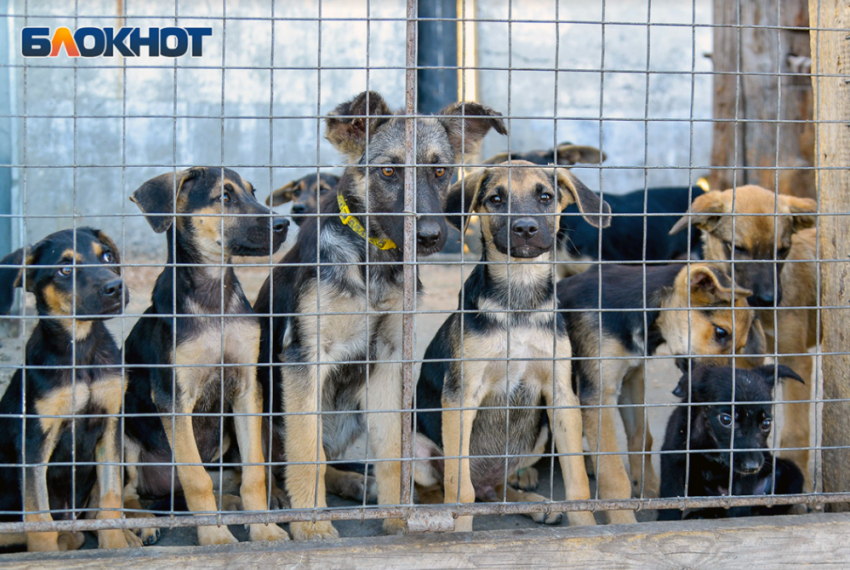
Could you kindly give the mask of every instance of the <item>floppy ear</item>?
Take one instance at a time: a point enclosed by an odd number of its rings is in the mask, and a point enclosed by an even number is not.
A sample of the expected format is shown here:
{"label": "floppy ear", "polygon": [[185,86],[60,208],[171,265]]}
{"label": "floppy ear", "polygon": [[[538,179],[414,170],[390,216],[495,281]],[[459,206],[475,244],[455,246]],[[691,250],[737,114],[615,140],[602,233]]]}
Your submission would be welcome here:
{"label": "floppy ear", "polygon": [[745,299],[752,295],[752,291],[736,285],[733,292],[731,280],[727,275],[715,267],[699,264],[690,266],[689,278],[692,299],[699,302],[693,305],[708,306],[719,301],[730,303],[735,299]]}
{"label": "floppy ear", "polygon": [[788,207],[788,211],[796,215],[792,216],[793,223],[795,232],[815,226],[815,216],[809,214],[815,214],[817,210],[817,203],[815,200],[786,195],[779,195],[779,201]]}
{"label": "floppy ear", "polygon": [[296,181],[291,181],[283,186],[273,191],[269,197],[265,200],[266,205],[273,206],[278,206],[290,202],[294,199],[293,194],[296,187]]}
{"label": "floppy ear", "polygon": [[465,234],[469,221],[469,214],[477,210],[480,206],[479,200],[480,192],[490,174],[490,169],[480,169],[467,175],[460,181],[454,183],[449,190],[445,211],[447,221],[453,226]]}
{"label": "floppy ear", "polygon": [[326,137],[336,149],[348,157],[352,163],[359,161],[365,151],[367,139],[372,136],[379,127],[386,122],[391,113],[386,103],[379,93],[372,91],[364,91],[351,100],[339,105],[330,113],[326,120]]}
{"label": "floppy ear", "polygon": [[556,172],[559,190],[559,207],[561,211],[572,203],[576,204],[586,221],[595,228],[604,228],[610,226],[611,220],[611,209],[608,203],[601,200],[599,196],[588,188],[567,169],[559,168]]}
{"label": "floppy ear", "polygon": [[120,251],[112,239],[104,232],[102,230],[87,228],[92,232],[95,237],[113,253],[115,263],[120,265],[121,261]]}
{"label": "floppy ear", "polygon": [[468,155],[476,153],[483,138],[493,127],[499,134],[506,135],[507,130],[499,112],[479,103],[467,102],[458,102],[448,106],[438,112],[438,120],[446,130],[457,160],[464,154]]}
{"label": "floppy ear", "polygon": [[772,388],[774,387],[776,377],[781,378],[788,378],[793,379],[801,383],[805,384],[805,380],[801,377],[792,369],[788,366],[784,365],[768,364],[755,369],[757,372],[761,374]]}
{"label": "floppy ear", "polygon": [[562,143],[557,146],[557,165],[571,165],[579,163],[590,164],[598,164],[606,160],[607,156],[595,147],[576,145],[569,143]]}
{"label": "floppy ear", "polygon": [[724,203],[721,196],[721,192],[717,191],[709,191],[697,197],[693,202],[689,210],[690,215],[686,215],[679,219],[669,232],[669,235],[673,235],[681,231],[687,227],[688,221],[690,219],[693,227],[710,232],[717,225],[721,218],[718,214],[724,213],[725,209]]}
{"label": "floppy ear", "polygon": [[0,314],[4,315],[8,315],[11,309],[14,299],[15,288],[21,286],[21,278],[24,266],[28,263],[24,256],[27,256],[28,248],[20,248],[4,257],[0,262]]}
{"label": "floppy ear", "polygon": [[[130,196],[130,200],[137,205],[146,216],[147,221],[156,233],[161,233],[170,228],[173,222],[175,195],[179,195],[185,183],[195,177],[197,172],[194,168],[173,173],[168,173],[157,176],[145,182]],[[162,214],[173,214],[168,216]]]}

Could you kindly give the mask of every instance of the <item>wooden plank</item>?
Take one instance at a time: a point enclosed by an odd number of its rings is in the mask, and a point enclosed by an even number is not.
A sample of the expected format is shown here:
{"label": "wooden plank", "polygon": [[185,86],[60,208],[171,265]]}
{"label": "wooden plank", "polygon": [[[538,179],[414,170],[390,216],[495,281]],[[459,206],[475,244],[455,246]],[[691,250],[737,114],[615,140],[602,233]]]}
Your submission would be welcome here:
{"label": "wooden plank", "polygon": [[[813,72],[824,76],[813,78],[815,115],[817,121],[831,121],[817,124],[817,167],[828,169],[817,171],[821,213],[848,214],[850,210],[850,173],[847,169],[850,152],[850,133],[847,125],[850,120],[850,95],[847,82],[849,49],[846,31],[818,31],[812,31]],[[850,215],[833,215],[819,218],[820,258],[825,259],[850,260]],[[821,263],[821,301],[824,306],[850,306],[850,268],[847,261]],[[823,447],[850,446],[850,402],[827,402],[822,406]],[[836,354],[823,356],[823,395],[826,400],[850,398],[850,354]],[[850,311],[843,309],[824,309],[821,313],[823,333],[822,346],[825,353],[850,350]],[[823,449],[823,485],[826,492],[850,489],[850,449]],[[843,0],[810,0],[810,19],[813,26],[820,28],[847,28],[850,23],[850,2]],[[833,510],[850,510],[850,504],[832,505]]]}
{"label": "wooden plank", "polygon": [[347,539],[322,542],[256,543],[206,547],[146,548],[129,551],[90,551],[66,553],[8,555],[0,557],[0,564],[5,569],[87,568],[93,566],[121,570],[127,568],[163,569],[176,567],[203,568],[213,570],[240,567],[263,568],[402,568],[409,570],[440,568],[684,568],[713,570],[750,567],[788,569],[817,564],[824,568],[846,568],[850,562],[850,514],[821,514],[799,516],[676,522],[572,528],[564,526],[524,530]]}

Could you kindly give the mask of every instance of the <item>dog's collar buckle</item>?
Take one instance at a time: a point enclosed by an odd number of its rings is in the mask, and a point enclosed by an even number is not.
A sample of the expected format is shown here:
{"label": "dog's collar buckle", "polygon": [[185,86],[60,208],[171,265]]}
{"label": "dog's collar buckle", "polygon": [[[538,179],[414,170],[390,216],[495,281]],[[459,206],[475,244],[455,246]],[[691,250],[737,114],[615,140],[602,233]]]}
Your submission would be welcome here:
{"label": "dog's collar buckle", "polygon": [[341,222],[370,243],[381,250],[397,249],[395,242],[388,238],[377,238],[368,236],[366,230],[360,222],[352,214],[342,194],[338,192],[337,199],[340,210],[340,218]]}

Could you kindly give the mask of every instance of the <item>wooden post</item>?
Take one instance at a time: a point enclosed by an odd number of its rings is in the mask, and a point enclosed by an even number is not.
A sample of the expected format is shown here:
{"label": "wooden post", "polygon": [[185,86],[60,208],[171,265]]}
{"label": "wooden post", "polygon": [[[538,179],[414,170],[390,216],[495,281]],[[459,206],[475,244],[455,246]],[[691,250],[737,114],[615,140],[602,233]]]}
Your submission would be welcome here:
{"label": "wooden post", "polygon": [[[775,73],[807,72],[810,55],[807,0],[765,0],[742,2],[738,0],[714,0],[714,23],[734,26],[714,28],[713,71],[729,73],[714,76],[713,118],[747,122],[715,122],[713,129],[712,166],[739,166],[736,177],[733,169],[714,169],[709,182],[713,189],[731,188],[733,184],[757,184],[770,189],[776,189],[777,172],[773,167],[813,167],[814,130],[811,123],[782,123],[777,131],[776,120],[810,121],[812,117],[812,93],[808,75],[783,75],[779,79]],[[815,198],[814,173],[810,170],[778,170],[779,192]],[[735,27],[739,22],[741,26],[774,26],[769,28]],[[746,167],[769,167],[763,171]]]}
{"label": "wooden post", "polygon": [[[811,34],[811,49],[813,56],[814,113],[816,121],[816,148],[817,184],[820,200],[820,212],[827,214],[846,214],[822,216],[819,220],[820,259],[841,261],[820,263],[822,306],[844,307],[850,305],[850,195],[850,172],[847,168],[850,157],[850,90],[847,59],[850,55],[846,31],[820,31],[813,29]],[[829,399],[850,399],[850,354],[823,356],[824,400],[822,419],[823,432],[822,443],[824,447],[850,445],[850,401],[829,403]],[[822,331],[822,348],[825,353],[850,351],[850,309],[823,309],[821,313]],[[850,449],[830,450],[822,451],[823,471],[823,491],[830,492],[850,490]],[[813,28],[826,29],[846,29],[850,24],[850,3],[846,0],[810,0],[810,20]],[[850,510],[850,503],[832,505],[832,510]]]}

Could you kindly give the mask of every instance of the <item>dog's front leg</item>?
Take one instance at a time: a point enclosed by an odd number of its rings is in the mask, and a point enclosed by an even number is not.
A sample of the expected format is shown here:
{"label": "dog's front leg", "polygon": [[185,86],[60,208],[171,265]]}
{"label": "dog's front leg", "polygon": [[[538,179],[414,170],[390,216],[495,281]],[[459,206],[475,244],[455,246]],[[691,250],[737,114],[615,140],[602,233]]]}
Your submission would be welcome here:
{"label": "dog's front leg", "polygon": [[[234,421],[240,454],[245,464],[242,468],[241,497],[245,511],[268,511],[268,505],[266,492],[265,461],[262,449],[262,399],[256,379],[256,366],[239,368],[238,386],[234,395],[232,405],[235,415]],[[251,524],[249,529],[251,541],[266,541],[289,540],[288,534],[276,524]]]}
{"label": "dog's front leg", "polygon": [[[162,422],[177,465],[177,472],[189,510],[195,512],[215,513],[217,509],[212,480],[202,465],[202,461],[195,438],[191,414],[194,410],[195,400],[188,397],[193,386],[197,387],[201,380],[193,376],[191,368],[176,368],[178,395],[174,406],[180,415],[169,415],[167,410],[163,410]],[[198,526],[198,539],[200,545],[223,544],[238,542],[226,526]]]}
{"label": "dog's front leg", "polygon": [[[378,499],[379,505],[396,505],[400,504],[401,478],[401,462],[389,460],[401,458],[401,450],[402,415],[395,411],[383,412],[379,410],[399,410],[402,406],[402,367],[398,362],[384,363],[388,361],[398,361],[402,355],[397,353],[379,354],[379,359],[370,376],[367,417],[369,428],[369,441],[372,451],[379,460],[375,465]],[[399,534],[404,532],[404,521],[400,519],[384,519],[384,530],[385,534]]]}
{"label": "dog's front leg", "polygon": [[[549,407],[547,411],[555,444],[560,457],[560,463],[566,491],[566,499],[572,501],[587,501],[590,497],[589,481],[585,467],[582,445],[582,420],[579,400],[571,386],[571,347],[565,338],[558,343],[557,359],[555,365],[555,378],[551,378],[552,368],[546,364],[539,367],[543,373],[541,379],[543,395]],[[591,512],[572,511],[567,514],[570,525],[595,525],[595,520]]]}
{"label": "dog's front leg", "polygon": [[[28,433],[37,433],[41,431],[44,435],[40,446],[31,445],[27,447],[26,463],[34,466],[26,468],[26,480],[24,488],[24,506],[26,513],[23,519],[27,522],[50,522],[54,519],[50,513],[49,497],[47,485],[47,465],[54,449],[63,420],[58,418],[45,418],[38,422],[28,420],[26,426]],[[59,532],[52,532],[26,532],[27,549],[31,552],[38,551],[59,551]]]}
{"label": "dog's front leg", "polygon": [[[105,421],[105,428],[96,446],[98,502],[99,508],[97,519],[121,519],[122,495],[121,471],[119,463],[118,436],[120,432],[120,419],[116,417],[108,417]],[[98,530],[98,542],[99,548],[125,548],[129,546],[142,547],[142,541],[137,535],[130,531],[121,529]]]}
{"label": "dog's front leg", "polygon": [[[460,378],[449,377],[444,387],[442,398],[442,431],[445,460],[444,474],[445,504],[475,503],[475,493],[471,478],[469,452],[473,424],[477,414],[477,408],[484,399],[484,372],[487,362],[466,361],[463,365],[463,383]],[[458,516],[455,523],[455,532],[469,532],[473,530],[473,516]]]}
{"label": "dog's front leg", "polygon": [[[317,364],[285,364],[281,368],[283,386],[285,447],[288,461],[285,474],[286,489],[291,501],[292,508],[299,509],[326,508],[326,457],[322,443],[322,423],[319,416],[319,402],[320,384],[326,376],[327,365],[320,368]],[[319,540],[339,537],[338,533],[330,521],[292,522],[290,527],[293,538],[297,540]],[[318,350],[312,350],[303,361],[318,362]]]}
{"label": "dog's front leg", "polygon": [[633,497],[657,497],[659,489],[659,478],[653,467],[651,456],[653,440],[646,418],[646,410],[644,406],[645,381],[643,365],[639,365],[626,373],[618,402],[623,406],[619,408],[627,436],[627,445],[629,452],[629,465]]}

